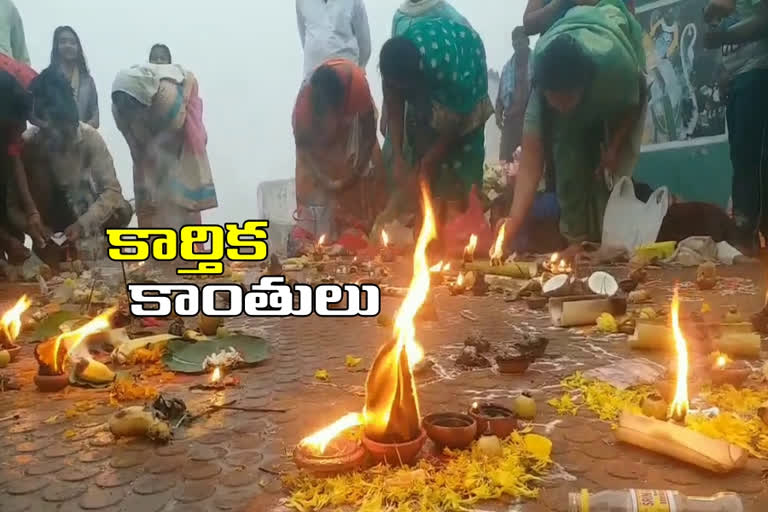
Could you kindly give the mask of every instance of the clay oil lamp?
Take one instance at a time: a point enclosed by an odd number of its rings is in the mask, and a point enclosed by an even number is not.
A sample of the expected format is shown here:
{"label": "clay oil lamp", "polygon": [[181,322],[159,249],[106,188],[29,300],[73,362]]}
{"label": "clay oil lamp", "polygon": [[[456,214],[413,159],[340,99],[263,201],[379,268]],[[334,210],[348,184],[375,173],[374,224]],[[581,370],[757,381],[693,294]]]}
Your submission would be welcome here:
{"label": "clay oil lamp", "polygon": [[325,255],[325,249],[324,245],[326,240],[326,235],[324,234],[319,237],[313,248],[311,255],[314,260],[319,262],[323,260]]}
{"label": "clay oil lamp", "polygon": [[502,440],[518,429],[517,415],[511,409],[492,403],[480,403],[475,402],[469,410],[469,415],[474,418],[477,423],[477,436],[491,434]]}
{"label": "clay oil lamp", "polygon": [[467,245],[463,251],[463,259],[464,263],[472,263],[474,260],[474,253],[476,249],[478,240],[477,236],[474,234],[472,234]]}
{"label": "clay oil lamp", "polygon": [[540,311],[545,309],[548,303],[549,299],[543,296],[535,296],[531,295],[525,299],[528,309],[535,311]]}
{"label": "clay oil lamp", "polygon": [[475,419],[467,414],[453,413],[434,413],[423,418],[422,424],[428,436],[440,451],[445,447],[452,449],[463,449],[467,447],[475,440],[477,433],[477,423]]}
{"label": "clay oil lamp", "polygon": [[298,467],[316,476],[329,477],[360,469],[366,458],[366,452],[359,440],[344,435],[345,431],[361,425],[363,420],[362,415],[358,413],[350,413],[331,425],[314,434],[303,439],[295,448],[293,454],[294,461]]}
{"label": "clay oil lamp", "polygon": [[115,311],[114,307],[101,314],[81,327],[61,334],[36,346],[34,353],[38,366],[38,372],[33,379],[39,391],[45,392],[55,392],[63,389],[70,383],[70,370],[74,379],[94,384],[103,385],[114,380],[115,374],[103,364],[91,358],[84,340],[110,328],[109,319]]}
{"label": "clay oil lamp", "polygon": [[[417,240],[413,258],[413,274],[410,285],[395,319],[393,337],[382,346],[372,364],[366,380],[364,412],[348,414],[316,435],[302,441],[293,454],[297,464],[312,470],[319,458],[340,456],[344,465],[348,459],[357,460],[358,447],[343,441],[337,441],[335,445],[338,453],[327,453],[330,440],[335,440],[340,432],[358,425],[362,425],[362,445],[375,462],[396,465],[407,465],[416,462],[427,438],[427,434],[421,423],[414,372],[416,365],[424,359],[424,351],[416,340],[415,317],[428,301],[431,281],[430,269],[427,260],[427,247],[436,237],[435,217],[426,186],[422,184],[422,199],[424,207],[423,224]],[[316,437],[327,444],[314,444]]]}
{"label": "clay oil lamp", "polygon": [[429,268],[430,276],[430,281],[432,286],[439,286],[444,284],[446,277],[446,273],[450,271],[451,267],[451,263],[444,263],[441,261]]}
{"label": "clay oil lamp", "polygon": [[427,248],[437,235],[435,218],[427,188],[422,184],[421,194],[424,207],[423,222],[413,255],[413,274],[409,288],[395,319],[393,338],[380,349],[369,371],[365,387],[366,397],[362,443],[376,462],[394,465],[410,465],[416,461],[427,438],[427,434],[421,423],[416,384],[413,369],[424,357],[424,352],[416,339],[416,325],[414,321],[419,311],[429,300],[431,278],[427,257]]}
{"label": "clay oil lamp", "polygon": [[69,382],[69,376],[63,371],[63,358],[60,358],[58,364],[53,364],[53,345],[41,344],[35,347],[34,356],[38,363],[38,373],[34,376],[33,380],[39,391],[46,392],[56,392],[61,390],[68,386]]}
{"label": "clay oil lamp", "polygon": [[26,295],[23,295],[16,303],[13,307],[6,311],[0,318],[0,350],[4,351],[8,353],[8,361],[12,362],[16,360],[21,349],[15,342],[21,331],[23,313],[29,308],[31,304]]}
{"label": "clay oil lamp", "polygon": [[489,252],[490,266],[494,267],[503,266],[503,260],[504,244],[506,236],[506,224],[504,223],[500,228],[495,241]]}
{"label": "clay oil lamp", "polygon": [[215,366],[211,372],[207,382],[190,387],[191,390],[202,390],[221,391],[229,387],[236,387],[241,383],[237,377],[230,375],[225,375],[220,366]]}
{"label": "clay oil lamp", "polygon": [[503,352],[498,354],[495,359],[499,369],[499,372],[505,374],[523,374],[534,360],[534,358],[529,354],[524,354],[518,350],[513,348],[509,348]]}
{"label": "clay oil lamp", "polygon": [[565,260],[560,257],[559,253],[553,253],[550,257],[548,261],[545,261],[542,265],[545,271],[553,275],[568,274],[572,274],[572,268]]}
{"label": "clay oil lamp", "polygon": [[389,236],[385,230],[381,230],[381,246],[379,252],[382,262],[389,263],[393,262],[395,258],[394,253],[390,244]]}
{"label": "clay oil lamp", "polygon": [[449,283],[448,287],[450,295],[454,296],[463,295],[466,290],[466,280],[464,272],[459,272],[454,282]]}
{"label": "clay oil lamp", "polygon": [[733,361],[726,354],[714,353],[710,357],[711,364],[710,371],[710,377],[713,385],[719,385],[730,384],[736,388],[740,388],[751,372],[750,367],[743,361],[739,360]]}

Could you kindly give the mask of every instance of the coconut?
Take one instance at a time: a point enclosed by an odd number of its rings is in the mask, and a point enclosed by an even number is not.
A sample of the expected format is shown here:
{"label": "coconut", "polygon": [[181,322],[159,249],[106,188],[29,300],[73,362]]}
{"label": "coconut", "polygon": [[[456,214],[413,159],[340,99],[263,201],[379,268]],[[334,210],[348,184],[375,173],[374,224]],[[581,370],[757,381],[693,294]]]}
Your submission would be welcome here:
{"label": "coconut", "polygon": [[619,288],[617,281],[611,274],[601,271],[596,271],[588,278],[588,286],[591,291],[597,295],[612,296],[618,292]]}
{"label": "coconut", "polygon": [[544,283],[542,287],[542,292],[544,296],[548,297],[568,295],[570,291],[571,279],[567,274],[561,274],[553,277]]}

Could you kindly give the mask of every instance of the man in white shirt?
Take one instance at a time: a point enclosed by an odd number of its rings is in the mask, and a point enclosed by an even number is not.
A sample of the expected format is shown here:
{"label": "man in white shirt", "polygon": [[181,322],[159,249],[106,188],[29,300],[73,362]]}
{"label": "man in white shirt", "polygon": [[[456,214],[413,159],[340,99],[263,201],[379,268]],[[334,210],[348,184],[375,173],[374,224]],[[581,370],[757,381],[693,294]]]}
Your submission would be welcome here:
{"label": "man in white shirt", "polygon": [[26,44],[23,24],[17,8],[12,0],[0,0],[0,53],[4,54],[22,63],[29,65],[30,61]]}
{"label": "man in white shirt", "polygon": [[370,31],[365,6],[362,0],[296,0],[297,19],[299,32],[304,52],[304,75],[306,80],[313,71],[329,59],[342,58],[350,60],[364,69],[368,63],[371,53]]}

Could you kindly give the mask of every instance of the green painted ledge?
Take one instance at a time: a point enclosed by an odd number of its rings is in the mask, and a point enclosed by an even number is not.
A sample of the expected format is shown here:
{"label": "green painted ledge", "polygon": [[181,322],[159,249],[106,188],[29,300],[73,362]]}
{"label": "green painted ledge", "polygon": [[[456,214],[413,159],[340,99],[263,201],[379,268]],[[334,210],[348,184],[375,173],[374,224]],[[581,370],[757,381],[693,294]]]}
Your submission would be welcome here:
{"label": "green painted ledge", "polygon": [[732,168],[729,155],[729,146],[726,140],[707,144],[693,144],[665,149],[646,150],[641,154],[634,175],[637,181],[646,183],[654,188],[666,185],[671,193],[689,201],[700,201],[714,203],[726,209],[730,198],[731,190]]}

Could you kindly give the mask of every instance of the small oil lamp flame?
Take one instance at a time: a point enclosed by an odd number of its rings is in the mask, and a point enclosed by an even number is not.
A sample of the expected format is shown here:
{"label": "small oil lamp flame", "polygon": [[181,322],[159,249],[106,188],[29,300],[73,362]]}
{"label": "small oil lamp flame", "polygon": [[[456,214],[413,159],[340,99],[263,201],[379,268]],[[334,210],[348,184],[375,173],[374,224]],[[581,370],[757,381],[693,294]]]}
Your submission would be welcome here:
{"label": "small oil lamp flame", "polygon": [[572,268],[566,261],[566,260],[560,257],[559,253],[556,252],[551,255],[548,262],[545,263],[544,266],[547,270],[555,274],[567,274],[572,272]]}
{"label": "small oil lamp flame", "polygon": [[215,367],[211,375],[210,379],[210,383],[214,384],[219,382],[221,379],[221,371],[219,366]]}
{"label": "small oil lamp flame", "polygon": [[472,405],[472,409],[474,410],[478,409],[479,405],[479,404],[476,400]]}
{"label": "small oil lamp flame", "polygon": [[299,444],[304,447],[306,447],[318,454],[323,454],[330,442],[340,434],[346,430],[356,426],[362,425],[363,421],[363,415],[359,413],[349,413],[332,424],[313,434],[301,440]]}
{"label": "small oil lamp flame", "polygon": [[443,272],[447,272],[450,271],[451,267],[451,264],[449,263],[445,263],[447,264],[443,265],[442,270]]}
{"label": "small oil lamp flame", "polygon": [[674,399],[670,405],[669,417],[674,420],[683,423],[689,409],[688,388],[688,371],[689,369],[687,343],[680,328],[679,317],[679,309],[680,305],[678,289],[676,285],[671,307],[672,326],[675,343],[677,361],[676,384]]}
{"label": "small oil lamp flame", "polygon": [[499,266],[502,264],[501,260],[503,256],[503,251],[504,243],[506,235],[506,225],[502,224],[495,241],[489,253],[489,256],[491,260],[491,265]]}
{"label": "small oil lamp flame", "polygon": [[721,369],[726,367],[725,366],[727,365],[728,359],[725,355],[719,355],[717,358],[715,363],[716,367]]}
{"label": "small oil lamp flame", "polygon": [[456,280],[456,286],[459,287],[463,286],[464,284],[464,275],[463,273],[459,273]]}
{"label": "small oil lamp flame", "polygon": [[443,271],[444,268],[442,260],[429,268],[430,273],[435,273]]}
{"label": "small oil lamp flame", "polygon": [[26,295],[23,295],[14,306],[4,313],[0,319],[0,329],[2,329],[2,344],[9,344],[15,341],[21,331],[23,313],[32,305]]}
{"label": "small oil lamp flame", "polygon": [[389,237],[386,231],[382,229],[381,234],[381,240],[384,247],[388,247],[389,243]]}
{"label": "small oil lamp flame", "polygon": [[463,253],[463,258],[466,263],[471,263],[474,259],[474,253],[476,249],[478,239],[476,235],[472,234],[467,245],[465,247]]}
{"label": "small oil lamp flame", "polygon": [[326,234],[322,234],[317,241],[317,247],[320,247],[324,245],[326,238]]}

